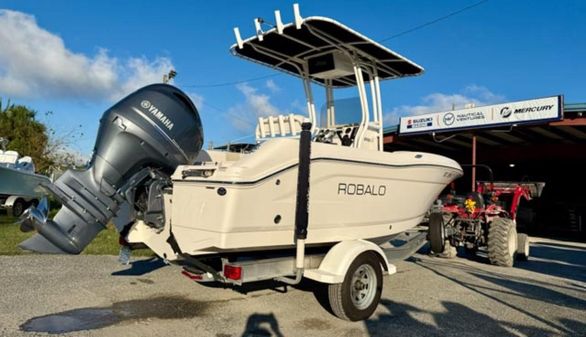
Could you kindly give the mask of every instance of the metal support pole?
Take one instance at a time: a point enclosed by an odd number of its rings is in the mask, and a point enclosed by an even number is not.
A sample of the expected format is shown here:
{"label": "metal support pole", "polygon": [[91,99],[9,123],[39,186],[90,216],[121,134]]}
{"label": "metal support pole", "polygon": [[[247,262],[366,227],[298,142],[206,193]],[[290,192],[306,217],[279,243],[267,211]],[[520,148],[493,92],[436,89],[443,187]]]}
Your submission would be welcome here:
{"label": "metal support pole", "polygon": [[383,125],[382,102],[380,88],[379,78],[375,68],[374,72],[375,76],[375,87],[374,87],[377,93],[377,100],[376,104],[378,105],[378,111],[379,117],[378,115],[379,127],[379,141],[378,143],[379,151],[384,151],[383,132]]}
{"label": "metal support pole", "polygon": [[472,140],[472,175],[471,173],[472,179],[472,192],[476,192],[476,163],[477,165],[476,158],[476,147],[477,139],[476,135],[473,135]]}
{"label": "metal support pole", "polygon": [[358,90],[361,104],[362,114],[362,120],[359,129],[352,146],[357,148],[361,146],[364,135],[368,126],[369,120],[369,111],[367,97],[363,78],[362,74],[362,70],[358,64],[354,62],[354,71]]}
{"label": "metal support pole", "polygon": [[331,80],[326,80],[326,98],[327,110],[326,123],[326,127],[331,128],[335,126],[335,120],[333,91]]}
{"label": "metal support pole", "polygon": [[317,122],[316,118],[316,114],[311,85],[311,81],[309,77],[309,72],[307,62],[303,66],[303,78],[304,88],[306,96],[307,105],[310,122],[315,126]]}

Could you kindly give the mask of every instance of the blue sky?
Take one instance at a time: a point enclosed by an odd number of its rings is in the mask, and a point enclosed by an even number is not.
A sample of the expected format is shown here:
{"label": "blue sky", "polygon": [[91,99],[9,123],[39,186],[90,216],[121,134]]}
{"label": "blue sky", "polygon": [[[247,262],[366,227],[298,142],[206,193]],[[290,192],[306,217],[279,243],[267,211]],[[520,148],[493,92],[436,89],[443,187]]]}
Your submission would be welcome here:
{"label": "blue sky", "polygon": [[[206,140],[219,144],[250,134],[256,115],[286,112],[302,112],[303,92],[299,81],[285,75],[234,85],[216,87],[208,85],[244,80],[270,74],[272,70],[232,57],[227,49],[234,43],[232,28],[238,25],[244,37],[253,34],[253,18],[260,17],[273,22],[273,11],[280,8],[285,22],[292,21],[292,1],[58,1],[0,0],[0,7],[9,11],[0,11],[0,97],[30,106],[41,113],[53,111],[48,121],[61,134],[81,126],[84,136],[71,147],[87,156],[91,152],[100,116],[118,98],[147,83],[156,81],[171,67],[179,72],[175,84],[191,95],[198,106],[204,125]],[[561,94],[565,95],[566,102],[586,102],[586,21],[586,1],[489,0],[473,8],[426,27],[382,43],[426,68],[424,76],[384,82],[382,86],[385,120],[390,125],[403,115],[437,111],[469,102],[484,104]],[[381,40],[473,4],[479,0],[427,1],[299,1],[302,16],[329,16],[376,40]]]}

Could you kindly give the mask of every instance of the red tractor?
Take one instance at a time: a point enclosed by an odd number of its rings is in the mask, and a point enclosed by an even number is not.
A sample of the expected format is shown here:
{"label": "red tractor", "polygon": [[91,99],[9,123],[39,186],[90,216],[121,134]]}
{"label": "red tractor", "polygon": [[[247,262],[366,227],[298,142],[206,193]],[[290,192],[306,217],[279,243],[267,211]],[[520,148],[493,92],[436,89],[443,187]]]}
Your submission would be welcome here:
{"label": "red tractor", "polygon": [[482,247],[486,247],[488,258],[491,264],[512,267],[515,258],[527,259],[529,255],[529,241],[526,234],[518,234],[516,227],[516,217],[518,208],[522,199],[530,200],[541,195],[545,182],[495,182],[492,178],[492,170],[487,165],[461,165],[487,169],[490,176],[490,181],[475,181],[475,191],[464,196],[456,194],[453,188],[437,202],[432,209],[429,218],[429,237],[433,253],[443,256],[450,257],[456,256],[454,247],[464,247],[467,252],[475,253]]}

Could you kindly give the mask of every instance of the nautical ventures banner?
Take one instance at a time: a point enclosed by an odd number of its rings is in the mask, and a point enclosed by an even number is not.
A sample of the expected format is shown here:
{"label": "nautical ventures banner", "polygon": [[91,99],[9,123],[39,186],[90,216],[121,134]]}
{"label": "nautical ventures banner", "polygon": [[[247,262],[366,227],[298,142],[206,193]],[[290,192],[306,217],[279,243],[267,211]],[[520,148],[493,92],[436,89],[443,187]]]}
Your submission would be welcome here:
{"label": "nautical ventures banner", "polygon": [[400,118],[399,134],[415,134],[431,132],[444,132],[462,129],[467,129],[484,128],[492,126],[503,126],[517,124],[533,123],[536,121],[545,121],[558,120],[562,119],[563,96],[554,96],[544,98],[514,102],[450,111],[405,117]]}

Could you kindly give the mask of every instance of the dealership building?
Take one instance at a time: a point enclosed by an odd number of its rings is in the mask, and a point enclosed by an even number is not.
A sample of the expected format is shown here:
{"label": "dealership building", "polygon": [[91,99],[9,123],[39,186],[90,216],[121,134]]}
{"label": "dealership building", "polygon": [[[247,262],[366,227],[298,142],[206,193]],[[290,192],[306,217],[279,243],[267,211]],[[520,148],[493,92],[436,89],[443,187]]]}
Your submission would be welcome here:
{"label": "dealership building", "polygon": [[[452,158],[463,164],[488,165],[494,173],[494,179],[498,181],[538,181],[546,183],[540,198],[522,202],[518,220],[520,225],[525,226],[530,233],[544,233],[569,236],[580,235],[586,239],[586,104],[565,104],[562,95],[542,98],[426,114],[401,118],[399,125],[384,128],[384,142],[386,151],[410,150],[442,154]],[[465,176],[456,181],[458,192],[464,194],[472,189],[472,176],[479,180],[490,179],[482,167],[465,169]]]}

